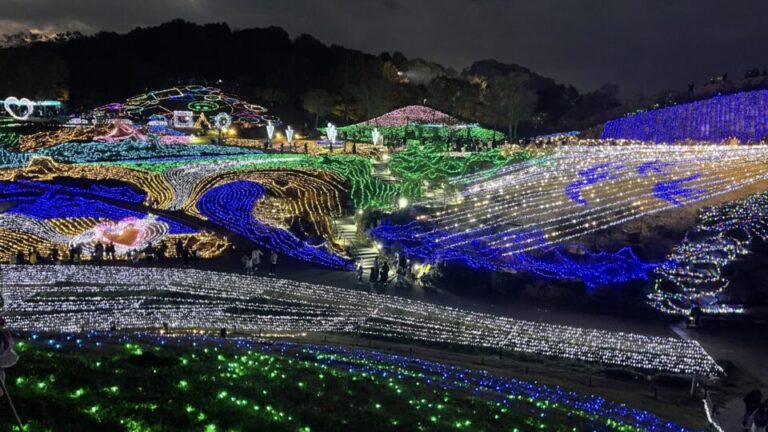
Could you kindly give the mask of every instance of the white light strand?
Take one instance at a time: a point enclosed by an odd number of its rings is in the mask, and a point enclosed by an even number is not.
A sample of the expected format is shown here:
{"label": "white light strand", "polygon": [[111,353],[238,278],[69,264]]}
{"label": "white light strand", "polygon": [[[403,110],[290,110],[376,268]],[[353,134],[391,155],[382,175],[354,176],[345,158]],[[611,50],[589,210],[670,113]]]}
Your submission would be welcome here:
{"label": "white light strand", "polygon": [[69,266],[3,266],[8,318],[12,326],[20,330],[76,331],[93,328],[106,328],[112,321],[125,328],[160,328],[165,321],[175,328],[235,328],[253,331],[286,332],[344,332],[499,349],[651,370],[704,375],[720,374],[722,370],[696,341],[663,337],[657,337],[523,321],[462,310],[395,297],[279,279],[254,277],[186,269]]}

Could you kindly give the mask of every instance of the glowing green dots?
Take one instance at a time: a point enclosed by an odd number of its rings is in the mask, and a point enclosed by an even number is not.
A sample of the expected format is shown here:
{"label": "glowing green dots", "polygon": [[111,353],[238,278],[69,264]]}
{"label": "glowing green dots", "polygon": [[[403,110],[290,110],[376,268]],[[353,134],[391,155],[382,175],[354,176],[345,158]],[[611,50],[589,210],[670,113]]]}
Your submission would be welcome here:
{"label": "glowing green dots", "polygon": [[188,381],[184,380],[180,380],[177,385],[178,388],[182,390],[187,390],[189,386]]}
{"label": "glowing green dots", "polygon": [[143,354],[143,350],[142,349],[139,345],[128,343],[127,342],[124,346],[131,354],[136,355],[138,356]]}
{"label": "glowing green dots", "polygon": [[69,397],[75,399],[77,399],[83,396],[85,393],[86,392],[84,388],[79,388],[71,393],[70,393]]}

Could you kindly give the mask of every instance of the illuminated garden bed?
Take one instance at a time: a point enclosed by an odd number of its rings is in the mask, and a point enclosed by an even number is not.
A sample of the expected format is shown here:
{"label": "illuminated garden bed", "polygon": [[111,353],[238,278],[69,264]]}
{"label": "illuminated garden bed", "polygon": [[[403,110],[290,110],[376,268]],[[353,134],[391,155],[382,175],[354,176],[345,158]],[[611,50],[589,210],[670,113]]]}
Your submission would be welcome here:
{"label": "illuminated garden bed", "polygon": [[[209,432],[231,430],[320,431],[352,430],[507,430],[686,431],[685,427],[658,418],[652,414],[593,396],[580,395],[566,390],[405,357],[353,349],[279,343],[265,343],[189,337],[171,338],[140,336],[123,337],[93,334],[34,335],[16,343],[21,359],[9,372],[8,386],[22,418],[32,431],[72,429],[95,431],[204,430]],[[0,427],[11,428],[12,416],[0,416]]]}

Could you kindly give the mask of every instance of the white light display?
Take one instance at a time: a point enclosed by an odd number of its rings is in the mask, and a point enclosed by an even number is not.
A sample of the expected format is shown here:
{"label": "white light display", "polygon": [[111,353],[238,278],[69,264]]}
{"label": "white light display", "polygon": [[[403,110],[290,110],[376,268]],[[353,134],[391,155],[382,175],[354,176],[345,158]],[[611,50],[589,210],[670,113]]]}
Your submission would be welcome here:
{"label": "white light display", "polygon": [[704,375],[718,375],[723,371],[696,341],[581,328],[524,321],[478,313],[389,296],[279,279],[255,277],[187,269],[73,266],[11,266],[3,266],[7,316],[11,326],[19,330],[75,331],[108,327],[113,321],[122,328],[133,329],[161,328],[164,322],[178,329],[218,329],[223,327],[251,331],[282,332],[329,332],[354,333],[400,339],[482,347],[651,370]]}
{"label": "white light display", "polygon": [[177,128],[188,129],[194,127],[194,113],[191,111],[173,111],[173,126]]}
{"label": "white light display", "polygon": [[291,126],[288,126],[286,129],[286,138],[289,145],[292,145],[295,131],[294,130]]}
{"label": "white light display", "polygon": [[379,145],[383,144],[383,136],[380,131],[376,128],[374,128],[372,132],[372,143],[375,145]]}
{"label": "white light display", "polygon": [[268,123],[266,127],[268,138],[271,141],[273,138],[275,130],[275,127],[271,121],[268,121]]}
{"label": "white light display", "polygon": [[[5,98],[4,105],[6,112],[12,117],[17,120],[27,120],[33,114],[35,103],[26,98],[19,99],[14,96]],[[16,111],[23,107],[23,112]]]}
{"label": "white light display", "polygon": [[328,123],[326,133],[328,140],[331,145],[335,144],[337,137],[338,132],[336,128],[332,123]]}
{"label": "white light display", "polygon": [[214,124],[216,129],[223,130],[227,128],[232,124],[232,120],[231,116],[223,112],[221,112],[214,117]]}
{"label": "white light display", "polygon": [[[439,239],[443,248],[461,247],[474,240],[487,241],[488,247],[498,248],[507,256],[549,245],[555,244],[648,215],[728,193],[768,178],[768,147],[759,145],[738,147],[711,145],[573,145],[557,149],[553,155],[510,166],[492,173],[484,172],[463,177],[456,181],[463,189],[456,199],[460,203],[447,209],[423,214],[420,219],[429,220],[437,231],[449,233]],[[474,230],[489,233],[467,238],[466,233]],[[532,232],[540,232],[540,237],[524,235]],[[442,207],[441,199],[430,204]]]}

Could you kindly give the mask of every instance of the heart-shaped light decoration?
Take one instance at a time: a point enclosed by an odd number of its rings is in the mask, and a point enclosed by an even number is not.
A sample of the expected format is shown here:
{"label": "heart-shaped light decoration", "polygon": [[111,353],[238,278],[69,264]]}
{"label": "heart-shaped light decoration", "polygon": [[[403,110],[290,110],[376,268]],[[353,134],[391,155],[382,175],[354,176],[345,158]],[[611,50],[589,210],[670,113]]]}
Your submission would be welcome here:
{"label": "heart-shaped light decoration", "polygon": [[[27,120],[33,113],[35,104],[30,100],[26,98],[19,99],[13,96],[7,97],[4,101],[5,110],[16,120]],[[26,109],[22,115],[16,110],[22,107]]]}
{"label": "heart-shaped light decoration", "polygon": [[169,226],[164,222],[160,221],[152,214],[144,218],[128,217],[116,222],[106,221],[99,224],[75,237],[69,243],[73,245],[83,245],[89,252],[97,241],[103,244],[114,243],[117,253],[123,253],[132,249],[144,249],[148,244],[158,242],[168,234]]}

